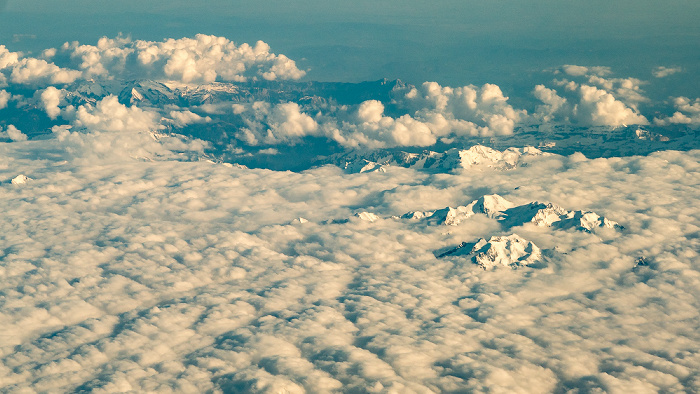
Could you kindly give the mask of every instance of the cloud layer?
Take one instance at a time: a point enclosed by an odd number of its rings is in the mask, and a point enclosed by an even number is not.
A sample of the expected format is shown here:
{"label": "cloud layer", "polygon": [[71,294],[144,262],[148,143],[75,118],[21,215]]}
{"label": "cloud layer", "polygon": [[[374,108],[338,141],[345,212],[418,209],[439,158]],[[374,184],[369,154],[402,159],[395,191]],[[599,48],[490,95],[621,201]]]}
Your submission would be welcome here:
{"label": "cloud layer", "polygon": [[[103,132],[73,133],[59,144],[54,140],[0,144],[0,164],[3,243],[0,254],[3,341],[0,346],[0,386],[3,390],[120,391],[329,392],[345,390],[416,392],[475,391],[550,392],[559,390],[641,392],[698,391],[697,269],[700,210],[697,198],[700,152],[658,152],[648,156],[589,160],[579,154],[533,156],[525,166],[506,171],[481,168],[454,174],[434,174],[393,167],[384,172],[347,174],[331,166],[298,173],[255,170],[209,162],[147,161],[129,156],[132,148],[115,145],[110,150],[125,152],[117,162],[98,153],[85,160],[66,151],[71,138],[106,138],[122,126],[102,122],[104,113],[128,111],[108,99],[75,117]],[[482,269],[466,258],[436,259],[435,250],[504,234],[496,218],[478,214],[454,226],[426,226],[420,222],[390,219],[391,215],[463,205],[486,194],[498,193],[519,206],[533,200],[554,202],[568,210],[591,210],[624,224],[627,230],[595,233],[524,224],[512,230],[541,249],[547,263],[537,267]],[[361,115],[371,122],[381,115],[370,107]],[[33,180],[11,184],[20,173]],[[83,144],[84,155],[101,147]],[[147,121],[147,114],[126,112]]]}

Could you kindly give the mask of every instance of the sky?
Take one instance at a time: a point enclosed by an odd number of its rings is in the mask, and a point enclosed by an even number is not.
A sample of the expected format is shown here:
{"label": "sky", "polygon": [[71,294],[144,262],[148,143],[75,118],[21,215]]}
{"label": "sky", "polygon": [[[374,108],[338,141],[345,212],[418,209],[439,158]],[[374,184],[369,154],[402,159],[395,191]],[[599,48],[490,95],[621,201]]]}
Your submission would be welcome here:
{"label": "sky", "polygon": [[132,1],[0,1],[0,304],[0,392],[374,393],[505,392],[509,393],[594,392],[627,393],[700,392],[700,259],[700,69],[700,4],[696,1],[399,1]]}
{"label": "sky", "polygon": [[[74,40],[90,43],[103,36],[115,37],[120,32],[135,39],[158,40],[204,33],[227,37],[239,43],[263,40],[277,51],[297,60],[304,69],[311,69],[307,79],[327,81],[357,81],[398,78],[414,83],[433,81],[454,86],[489,83],[517,87],[525,80],[539,79],[541,70],[564,64],[611,67],[627,76],[646,79],[653,68],[659,66],[683,67],[692,75],[698,75],[700,31],[696,21],[700,11],[700,4],[691,0],[652,1],[555,1],[551,0],[459,1],[443,0],[429,3],[418,1],[229,1],[186,2],[182,1],[115,2],[101,1],[30,1],[9,1],[0,19],[0,40],[15,50],[40,50]],[[679,96],[700,90],[696,77],[677,85]]]}

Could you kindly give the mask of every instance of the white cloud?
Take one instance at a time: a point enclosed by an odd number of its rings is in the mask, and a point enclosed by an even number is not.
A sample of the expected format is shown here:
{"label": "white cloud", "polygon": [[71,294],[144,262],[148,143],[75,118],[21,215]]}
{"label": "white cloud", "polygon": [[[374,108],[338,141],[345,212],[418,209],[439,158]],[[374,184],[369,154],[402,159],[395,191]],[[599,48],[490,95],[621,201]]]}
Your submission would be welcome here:
{"label": "white cloud", "polygon": [[564,65],[562,68],[564,72],[568,75],[577,77],[580,76],[591,75],[595,75],[601,77],[608,75],[612,73],[611,69],[609,67],[599,66],[589,67],[574,65]]}
{"label": "white cloud", "polygon": [[660,125],[679,124],[696,125],[700,124],[700,99],[695,99],[694,101],[686,97],[676,97],[673,102],[677,111],[672,116],[664,118],[655,118],[654,120],[655,124]]}
{"label": "white cloud", "polygon": [[76,65],[85,72],[87,76],[99,76],[129,78],[148,78],[173,80],[187,83],[196,82],[232,81],[237,82],[260,78],[272,80],[298,79],[304,76],[305,72],[297,68],[295,62],[283,55],[277,55],[270,52],[270,47],[260,40],[253,46],[246,44],[236,45],[226,38],[199,34],[192,38],[170,39],[160,42],[145,41],[119,37],[111,39],[105,37],[99,40],[96,46],[90,45],[81,45],[76,42],[64,44],[63,50],[71,52],[71,57],[80,62]]}
{"label": "white cloud", "polygon": [[0,90],[0,109],[3,109],[7,107],[8,103],[12,96],[10,93],[5,90]]}
{"label": "white cloud", "polygon": [[78,127],[83,128],[89,131],[106,132],[133,132],[133,133],[158,130],[157,116],[155,113],[143,110],[135,106],[127,107],[119,102],[116,96],[107,96],[94,106],[88,104],[81,106],[76,110],[73,124]]}
{"label": "white cloud", "polygon": [[243,115],[246,127],[240,129],[236,134],[237,138],[250,145],[289,143],[294,144],[304,137],[317,134],[318,128],[317,122],[308,115],[302,112],[298,104],[290,102],[274,105],[264,102],[258,101],[247,107],[242,105],[234,106],[234,113]]}
{"label": "white cloud", "polygon": [[16,142],[21,141],[25,141],[29,138],[19,130],[13,125],[9,124],[6,128],[4,132],[0,126],[0,138],[7,138],[11,140]]}
{"label": "white cloud", "polygon": [[191,124],[202,123],[207,123],[212,121],[212,118],[208,116],[204,117],[201,116],[188,110],[183,111],[171,111],[169,114],[172,119],[174,125],[181,128]]}
{"label": "white cloud", "polygon": [[21,54],[17,52],[10,52],[4,45],[0,45],[0,70],[6,69],[10,66],[14,65],[19,62],[19,57],[20,59]]}
{"label": "white cloud", "polygon": [[408,115],[395,118],[384,116],[384,105],[376,100],[368,100],[358,106],[355,119],[350,119],[336,123],[335,121],[325,123],[322,128],[326,135],[342,145],[350,147],[368,147],[372,148],[398,146],[428,146],[433,144],[437,141],[436,136],[429,125]]}
{"label": "white cloud", "polygon": [[[700,152],[659,152],[644,156],[588,160],[581,156],[540,156],[511,171],[473,171],[437,175],[401,168],[367,174],[347,174],[329,166],[300,173],[245,169],[206,162],[79,160],[57,155],[62,143],[36,140],[21,144],[0,144],[0,178],[7,183],[21,172],[34,180],[23,185],[0,187],[3,241],[0,288],[7,306],[0,313],[5,341],[0,341],[0,391],[39,391],[305,391],[488,392],[616,391],[697,391],[695,346],[697,277],[699,210],[697,197]],[[483,271],[471,261],[436,259],[435,249],[504,235],[496,220],[480,214],[446,230],[404,220],[376,219],[323,224],[325,220],[367,211],[383,217],[408,211],[460,205],[479,197],[486,189],[518,204],[534,200],[555,202],[568,209],[593,210],[626,224],[627,231],[607,235],[523,225],[516,232],[542,249],[546,267]],[[646,265],[634,265],[639,256],[646,256]]]}
{"label": "white cloud", "polygon": [[[534,90],[533,93],[537,99],[541,101],[543,105],[538,106],[534,116],[543,122],[548,123],[552,121],[558,113],[570,111],[570,109],[566,111],[567,103],[566,98],[560,97],[555,90],[547,88],[543,85],[537,85]],[[564,114],[564,120],[568,120],[565,116]]]}
{"label": "white cloud", "polygon": [[40,98],[44,108],[48,116],[52,119],[56,119],[61,111],[59,107],[61,100],[65,96],[65,91],[56,88],[52,86],[49,86],[41,93]]}
{"label": "white cloud", "polygon": [[652,71],[652,75],[657,78],[664,78],[671,75],[682,72],[684,70],[680,67],[671,67],[659,66]]}
{"label": "white cloud", "polygon": [[507,135],[513,132],[514,125],[527,115],[524,110],[515,110],[508,102],[508,97],[504,96],[500,88],[493,84],[486,84],[479,88],[471,85],[457,88],[443,87],[434,82],[425,82],[414,96],[408,98],[410,102],[418,103],[419,107],[417,115],[426,116],[436,113],[441,115],[448,119],[473,123],[480,127],[480,134],[489,135]]}
{"label": "white cloud", "polygon": [[588,85],[581,85],[580,88],[581,99],[576,109],[576,114],[582,122],[598,126],[618,126],[632,124],[647,124],[648,122],[646,118],[620,101],[616,100],[614,96],[607,91]]}
{"label": "white cloud", "polygon": [[13,83],[26,84],[68,84],[73,82],[82,76],[81,71],[67,69],[59,67],[42,59],[30,58],[25,58],[13,65],[10,78]]}

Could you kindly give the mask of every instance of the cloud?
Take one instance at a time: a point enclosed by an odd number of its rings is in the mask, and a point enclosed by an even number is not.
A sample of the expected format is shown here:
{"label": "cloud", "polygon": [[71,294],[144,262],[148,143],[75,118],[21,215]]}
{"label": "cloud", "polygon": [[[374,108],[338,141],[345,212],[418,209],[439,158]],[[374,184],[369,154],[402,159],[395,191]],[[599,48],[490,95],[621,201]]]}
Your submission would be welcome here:
{"label": "cloud", "polygon": [[562,70],[568,75],[577,77],[580,76],[590,75],[589,74],[601,77],[608,75],[612,73],[611,69],[609,67],[599,66],[589,67],[574,65],[563,65]]}
{"label": "cloud", "polygon": [[10,66],[17,64],[21,55],[20,53],[16,52],[12,52],[7,49],[5,45],[0,45],[0,70],[6,69]]}
{"label": "cloud", "polygon": [[581,99],[576,110],[576,114],[581,121],[596,126],[619,126],[633,124],[647,124],[648,120],[642,115],[630,108],[620,101],[616,100],[614,96],[606,91],[589,85],[581,85],[580,88]]}
{"label": "cloud", "polygon": [[41,84],[68,84],[74,82],[83,75],[80,71],[67,69],[59,67],[42,59],[30,58],[24,58],[13,66],[10,78],[13,83],[38,85]]}
{"label": "cloud", "polygon": [[169,114],[170,118],[172,118],[173,124],[177,127],[182,128],[187,126],[187,125],[199,123],[207,123],[212,121],[212,118],[208,116],[204,117],[201,116],[188,110],[183,111],[171,111]]}
{"label": "cloud", "polygon": [[[567,102],[566,98],[560,97],[555,90],[547,88],[543,85],[537,85],[533,92],[534,96],[544,104],[539,106],[538,106],[534,115],[537,118],[544,123],[548,123],[555,119],[555,116],[562,112],[565,113],[571,111],[569,108],[567,112]],[[561,115],[558,117],[568,120],[567,115]]]}
{"label": "cloud", "polygon": [[75,112],[73,124],[77,127],[83,128],[89,131],[106,132],[133,132],[133,133],[158,130],[160,128],[157,120],[157,115],[152,112],[144,110],[134,106],[128,107],[118,102],[117,97],[110,95],[99,101],[95,106],[91,105],[84,105],[79,107]]}
{"label": "cloud", "polygon": [[368,100],[358,106],[355,120],[325,123],[322,128],[326,135],[342,145],[350,147],[368,147],[373,148],[399,146],[426,146],[433,145],[438,139],[429,125],[408,115],[404,115],[397,118],[389,117],[384,115],[384,105],[376,100]]}
{"label": "cloud", "polygon": [[652,75],[657,78],[664,78],[671,75],[682,72],[684,70],[680,67],[671,67],[659,66],[652,71]]}
{"label": "cloud", "polygon": [[527,115],[524,110],[515,110],[508,102],[508,97],[504,96],[500,88],[493,84],[485,84],[481,88],[471,85],[457,88],[443,87],[434,82],[425,82],[417,92],[410,92],[407,97],[409,102],[419,104],[418,114],[427,117],[438,114],[443,116],[447,119],[474,123],[481,128],[480,134],[489,135],[505,135],[513,133],[514,125]]}
{"label": "cloud", "polygon": [[0,109],[3,109],[7,107],[8,103],[12,96],[10,93],[5,90],[0,90]]}
{"label": "cloud", "polygon": [[19,141],[25,141],[29,138],[19,130],[13,125],[8,125],[4,132],[0,126],[0,138],[6,138],[16,142]]}
{"label": "cloud", "polygon": [[487,136],[512,134],[516,124],[527,117],[526,111],[514,109],[507,101],[500,88],[492,84],[485,84],[480,88],[469,86],[457,88],[445,87],[433,82],[426,82],[421,87],[412,89],[396,99],[395,104],[408,113],[397,116],[385,115],[385,104],[377,100],[367,100],[356,106],[342,107],[334,112],[327,113],[318,120],[322,134],[346,147],[357,147],[380,148],[403,146],[432,146],[439,140],[449,143],[453,138],[463,136]]}
{"label": "cloud", "polygon": [[296,103],[289,102],[273,105],[259,101],[248,106],[234,105],[234,113],[243,115],[246,126],[236,132],[236,137],[249,145],[289,143],[294,144],[305,136],[317,134],[318,125],[314,119],[301,111],[300,106]]}
{"label": "cloud", "polygon": [[540,123],[573,123],[592,126],[619,126],[633,124],[648,124],[646,117],[640,113],[638,107],[640,103],[650,102],[641,87],[647,82],[634,78],[612,78],[608,76],[613,72],[607,67],[588,67],[572,65],[564,65],[561,70],[574,80],[564,79],[556,79],[552,82],[559,87],[559,91],[548,88],[544,85],[538,85],[533,92],[536,98],[544,104],[537,107],[533,121]]}
{"label": "cloud", "polygon": [[112,39],[104,37],[100,39],[96,45],[82,45],[78,42],[66,43],[62,48],[77,62],[76,66],[85,72],[87,77],[95,76],[127,78],[146,78],[171,80],[187,83],[207,83],[217,81],[227,81],[240,82],[252,79],[279,80],[298,79],[304,76],[305,72],[297,68],[295,62],[283,55],[271,54],[269,45],[259,40],[254,46],[247,44],[236,45],[231,41],[223,37],[199,34],[192,38],[170,39],[159,42],[136,40],[120,37]]}
{"label": "cloud", "polygon": [[[23,57],[23,54],[19,52],[10,52],[4,45],[0,45],[0,71],[6,71],[9,75],[9,79],[12,83],[29,85],[68,84],[73,82],[83,75],[80,71],[60,67],[53,63],[50,63],[45,60],[29,57]],[[7,86],[8,80],[8,76],[0,72],[0,85]]]}
{"label": "cloud", "polygon": [[[665,151],[643,156],[587,159],[581,155],[535,157],[525,166],[508,171],[483,170],[439,175],[396,167],[384,172],[348,174],[329,166],[298,173],[248,169],[209,162],[113,160],[94,155],[91,161],[56,155],[67,141],[35,140],[20,144],[0,144],[0,163],[3,246],[0,290],[11,307],[1,309],[3,331],[0,388],[5,391],[263,391],[268,390],[307,391],[485,392],[620,391],[698,391],[698,382],[691,378],[698,367],[693,337],[698,314],[696,269],[700,207],[697,198],[699,152]],[[605,234],[523,225],[516,233],[541,248],[545,266],[483,270],[471,261],[435,258],[433,250],[466,242],[504,239],[496,219],[480,214],[448,229],[387,217],[405,212],[461,205],[480,197],[487,190],[520,205],[534,200],[551,201],[569,210],[592,210],[625,224],[627,231]],[[327,223],[327,219],[346,218],[361,212],[375,213],[380,219]],[[22,185],[8,184],[21,172],[34,180]],[[76,139],[99,135],[71,132]],[[647,265],[635,263],[643,255]]]}
{"label": "cloud", "polygon": [[678,110],[671,116],[664,118],[655,118],[654,123],[661,126],[673,124],[679,124],[696,125],[700,124],[700,99],[695,99],[694,101],[686,97],[678,97],[673,100],[674,107]]}
{"label": "cloud", "polygon": [[52,119],[56,119],[61,111],[59,107],[61,100],[65,96],[65,91],[56,88],[52,86],[48,87],[41,93],[40,98],[44,108],[48,116]]}
{"label": "cloud", "polygon": [[[90,162],[97,160],[113,160],[136,159],[140,160],[187,159],[200,156],[209,144],[197,139],[182,137],[181,135],[160,133],[166,127],[160,122],[165,120],[155,112],[142,109],[135,106],[128,107],[118,102],[117,97],[109,95],[93,105],[89,104],[79,106],[77,109],[71,106],[66,107],[61,113],[63,118],[71,121],[71,125],[55,125],[52,130],[58,148],[64,151],[66,159],[78,159]],[[191,115],[178,113],[187,119],[191,119]],[[165,122],[174,122],[171,118]]]}

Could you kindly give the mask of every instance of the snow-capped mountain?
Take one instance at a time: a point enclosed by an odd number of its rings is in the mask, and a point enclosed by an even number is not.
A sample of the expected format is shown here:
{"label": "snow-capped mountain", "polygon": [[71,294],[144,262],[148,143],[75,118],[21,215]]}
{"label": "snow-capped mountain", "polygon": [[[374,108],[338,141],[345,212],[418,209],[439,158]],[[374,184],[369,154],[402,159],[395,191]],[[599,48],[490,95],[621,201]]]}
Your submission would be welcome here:
{"label": "snow-capped mountain", "polygon": [[544,155],[539,149],[529,146],[518,148],[509,148],[502,151],[478,144],[466,149],[453,148],[443,152],[425,151],[421,153],[411,153],[403,151],[381,150],[366,152],[350,152],[332,156],[325,160],[323,164],[335,164],[350,173],[380,171],[385,171],[387,167],[395,166],[425,170],[445,170],[449,171],[461,169],[484,167],[505,170],[515,168],[520,162],[523,157]]}
{"label": "snow-capped mountain", "polygon": [[578,210],[569,211],[557,205],[550,203],[533,202],[517,206],[499,195],[485,195],[465,206],[447,207],[432,211],[412,211],[400,216],[401,219],[416,220],[422,220],[429,225],[457,225],[476,214],[483,214],[491,218],[497,219],[505,229],[524,225],[530,223],[542,227],[553,227],[561,229],[573,229],[590,232],[598,228],[609,228],[619,230],[624,229],[618,223],[593,212]]}
{"label": "snow-capped mountain", "polygon": [[479,239],[476,243],[463,243],[454,248],[450,249],[439,254],[435,257],[441,258],[450,257],[466,257],[483,269],[488,270],[500,266],[510,267],[514,269],[523,266],[529,266],[537,263],[542,260],[542,251],[532,242],[524,239],[516,234],[500,236],[492,236],[487,240],[483,238]]}
{"label": "snow-capped mountain", "polygon": [[518,206],[503,211],[502,224],[507,228],[523,225],[527,223],[532,223],[537,226],[544,227],[553,227],[561,229],[574,229],[582,231],[591,232],[598,228],[609,228],[619,230],[625,228],[616,222],[601,216],[593,212],[580,210],[570,211],[551,203],[531,202],[531,203]]}
{"label": "snow-capped mountain", "polygon": [[478,213],[483,214],[492,218],[497,218],[501,216],[503,211],[514,206],[513,203],[496,194],[491,195],[485,195],[465,206],[452,207],[448,207],[432,211],[415,211],[409,212],[401,216],[402,219],[414,219],[418,220],[423,219],[430,225],[456,225]]}

